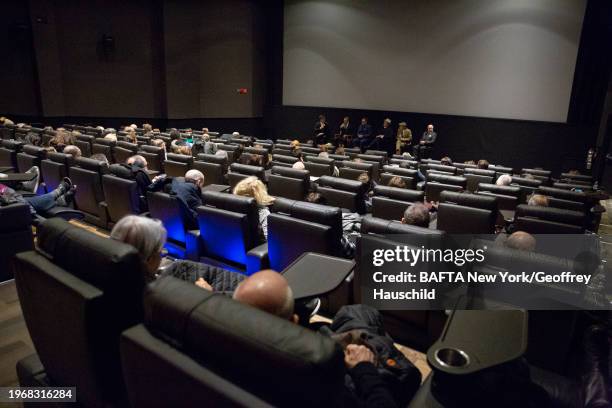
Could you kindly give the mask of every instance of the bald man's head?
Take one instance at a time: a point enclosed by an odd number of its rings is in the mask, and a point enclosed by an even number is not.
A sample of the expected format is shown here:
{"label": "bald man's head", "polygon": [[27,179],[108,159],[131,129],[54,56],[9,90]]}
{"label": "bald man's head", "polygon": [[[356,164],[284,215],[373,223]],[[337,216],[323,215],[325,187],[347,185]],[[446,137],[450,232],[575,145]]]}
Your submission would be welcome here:
{"label": "bald man's head", "polygon": [[285,319],[296,320],[294,313],[294,301],[292,291],[284,277],[276,271],[268,269],[260,271],[250,276],[239,284],[233,295],[234,300],[241,302]]}
{"label": "bald man's head", "polygon": [[515,249],[527,251],[534,251],[536,247],[536,239],[530,234],[526,232],[522,231],[518,231],[511,234],[506,240],[505,245],[510,248]]}

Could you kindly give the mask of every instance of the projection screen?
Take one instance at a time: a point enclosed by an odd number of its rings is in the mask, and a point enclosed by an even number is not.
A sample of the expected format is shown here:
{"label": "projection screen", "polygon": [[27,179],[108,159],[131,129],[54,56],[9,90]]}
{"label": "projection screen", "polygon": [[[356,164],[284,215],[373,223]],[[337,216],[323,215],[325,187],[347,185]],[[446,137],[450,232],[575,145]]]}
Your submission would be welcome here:
{"label": "projection screen", "polygon": [[440,0],[318,1],[286,0],[284,15],[283,105],[368,109],[565,122],[567,114],[586,0]]}

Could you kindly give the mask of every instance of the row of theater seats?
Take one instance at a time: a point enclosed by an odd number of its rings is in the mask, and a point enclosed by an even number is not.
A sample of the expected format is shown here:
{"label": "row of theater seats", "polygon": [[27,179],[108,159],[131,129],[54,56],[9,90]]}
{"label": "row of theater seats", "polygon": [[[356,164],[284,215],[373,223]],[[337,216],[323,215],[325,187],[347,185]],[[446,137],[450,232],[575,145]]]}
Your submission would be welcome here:
{"label": "row of theater seats", "polygon": [[[128,245],[101,237],[55,218],[41,224],[38,236],[38,249],[19,253],[14,260],[17,288],[24,316],[37,353],[19,361],[17,368],[20,386],[76,386],[78,401],[84,406],[130,406],[134,407],[169,406],[333,406],[335,397],[340,394],[344,383],[343,353],[339,345],[326,336],[233,301],[223,295],[207,292],[189,283],[172,278],[162,278],[144,292],[140,260],[136,250]],[[529,322],[538,333],[526,355],[528,359],[557,379],[562,375],[571,376],[567,369],[576,318],[567,313],[557,312],[564,319],[554,319],[555,312]],[[377,233],[414,231],[433,248],[441,243],[444,234],[372,219],[367,221],[358,248],[394,248],[399,243]],[[421,345],[427,349],[441,333],[445,315],[437,313],[437,326],[429,315],[429,334],[414,329],[419,315],[423,318],[427,312],[396,311],[385,314],[385,324],[391,318],[401,322],[399,329],[413,337],[411,344],[420,341],[413,336],[428,336]],[[495,263],[501,270],[515,268],[518,258],[550,264],[550,258],[538,259],[537,255],[499,248]],[[355,288],[359,286],[371,269],[357,257],[355,271]],[[419,394],[429,393],[432,382],[442,381],[443,375],[436,372]],[[476,345],[482,333],[466,333]],[[441,401],[465,399],[451,393]],[[402,338],[400,333],[391,331],[396,340]],[[362,301],[356,290],[354,302]],[[551,331],[542,333],[544,327]]]}

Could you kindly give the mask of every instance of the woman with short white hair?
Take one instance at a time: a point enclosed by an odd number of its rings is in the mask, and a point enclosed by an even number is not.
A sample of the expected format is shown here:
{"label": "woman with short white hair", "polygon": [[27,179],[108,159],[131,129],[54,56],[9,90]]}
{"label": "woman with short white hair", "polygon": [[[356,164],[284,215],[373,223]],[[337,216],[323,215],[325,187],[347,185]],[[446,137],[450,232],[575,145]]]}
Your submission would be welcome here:
{"label": "woman with short white hair", "polygon": [[162,258],[161,252],[166,241],[167,232],[162,223],[158,220],[136,215],[128,215],[119,220],[111,231],[110,238],[133,246],[139,253],[142,263],[142,268],[146,282],[151,282],[162,276],[171,276],[194,283],[198,286],[208,290],[220,292],[231,292],[246,276],[219,268],[186,260],[176,260],[159,272]]}
{"label": "woman with short white hair", "polygon": [[512,180],[512,179],[511,175],[507,174],[502,174],[497,180],[495,184],[498,186],[508,186],[511,184]]}

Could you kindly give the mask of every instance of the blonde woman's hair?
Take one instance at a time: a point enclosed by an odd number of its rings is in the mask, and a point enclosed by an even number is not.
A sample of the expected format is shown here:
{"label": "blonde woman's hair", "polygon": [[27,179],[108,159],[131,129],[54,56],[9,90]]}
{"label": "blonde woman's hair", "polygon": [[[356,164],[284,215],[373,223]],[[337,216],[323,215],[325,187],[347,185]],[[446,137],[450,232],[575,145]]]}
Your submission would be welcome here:
{"label": "blonde woman's hair", "polygon": [[254,176],[251,176],[244,179],[237,184],[233,190],[233,194],[243,196],[255,198],[257,203],[262,206],[268,206],[274,202],[275,198],[269,195],[267,191],[266,187],[261,180]]}

